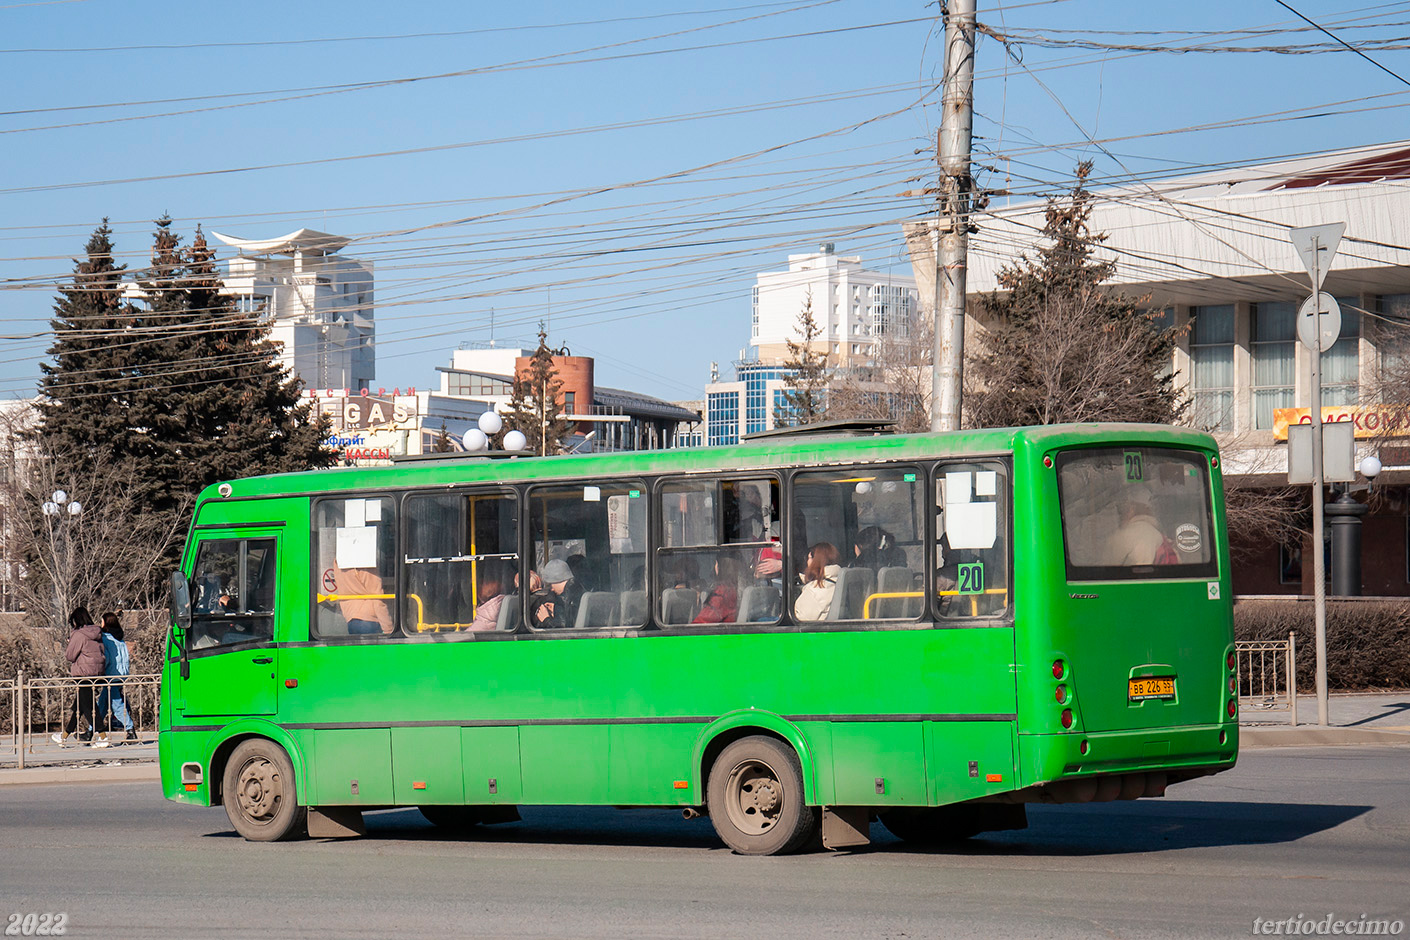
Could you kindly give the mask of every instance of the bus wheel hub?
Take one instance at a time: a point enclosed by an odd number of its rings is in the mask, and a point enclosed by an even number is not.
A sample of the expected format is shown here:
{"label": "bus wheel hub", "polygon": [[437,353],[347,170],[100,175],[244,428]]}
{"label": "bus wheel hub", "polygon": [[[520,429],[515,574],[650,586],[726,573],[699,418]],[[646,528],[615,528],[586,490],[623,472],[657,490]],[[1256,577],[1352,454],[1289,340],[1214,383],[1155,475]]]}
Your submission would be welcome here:
{"label": "bus wheel hub", "polygon": [[277,777],[272,766],[266,761],[253,761],[243,768],[239,780],[237,798],[242,809],[249,816],[255,818],[267,818],[272,814],[279,795]]}

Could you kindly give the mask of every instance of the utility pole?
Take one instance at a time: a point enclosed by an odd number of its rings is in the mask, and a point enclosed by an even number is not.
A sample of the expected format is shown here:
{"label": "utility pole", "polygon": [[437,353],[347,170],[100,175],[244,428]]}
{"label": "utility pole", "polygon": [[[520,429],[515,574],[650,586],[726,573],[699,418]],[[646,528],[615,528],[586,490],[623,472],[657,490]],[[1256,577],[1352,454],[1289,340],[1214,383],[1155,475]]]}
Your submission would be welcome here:
{"label": "utility pole", "polygon": [[976,0],[948,0],[944,7],[945,27],[945,56],[942,124],[936,144],[940,174],[935,234],[936,262],[931,431],[959,430],[961,417],[968,237],[972,190],[970,167],[971,154],[976,13]]}

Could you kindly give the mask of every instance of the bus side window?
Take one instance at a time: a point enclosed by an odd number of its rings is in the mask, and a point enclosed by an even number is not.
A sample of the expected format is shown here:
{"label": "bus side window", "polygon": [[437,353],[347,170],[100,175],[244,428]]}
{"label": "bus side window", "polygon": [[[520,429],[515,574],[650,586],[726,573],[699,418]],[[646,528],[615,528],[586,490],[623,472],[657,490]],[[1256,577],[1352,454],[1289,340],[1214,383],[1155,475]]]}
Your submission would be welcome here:
{"label": "bus side window", "polygon": [[393,500],[388,497],[350,497],[319,500],[315,507],[312,556],[315,560],[313,592],[316,605],[311,627],[318,637],[385,636],[395,632],[395,521]]}
{"label": "bus side window", "polygon": [[924,475],[917,467],[866,466],[803,472],[794,477],[795,540],[804,536],[803,563],[792,581],[792,610],[797,621],[912,620],[924,611],[925,528],[923,503]]}
{"label": "bus side window", "polygon": [[545,583],[538,592],[531,592],[528,601],[529,627],[536,630],[573,629],[603,629],[642,626],[646,607],[640,601],[646,588],[645,573],[648,501],[644,482],[615,480],[598,484],[535,486],[529,493],[529,528],[532,547],[532,568],[540,573],[549,562],[561,562],[572,575],[557,592]]}
{"label": "bus side window", "polygon": [[272,538],[252,539],[215,539],[202,542],[198,551],[192,582],[195,593],[192,606],[192,649],[256,642],[268,642],[273,636],[274,584],[276,577],[276,540]]}
{"label": "bus side window", "polygon": [[1009,519],[1008,476],[1003,465],[994,461],[939,465],[936,476],[937,541],[935,589],[938,613],[944,618],[1001,617],[1010,607],[1007,542]]}
{"label": "bus side window", "polygon": [[402,606],[402,622],[407,633],[446,631],[493,631],[499,629],[502,605],[518,606],[514,579],[518,571],[517,538],[517,498],[512,491],[411,495],[405,501],[407,544],[403,560],[405,588]]}
{"label": "bus side window", "polygon": [[663,539],[657,550],[657,611],[660,621],[669,627],[691,624],[776,623],[781,613],[784,562],[778,526],[779,484],[772,478],[685,480],[664,484],[659,492]]}

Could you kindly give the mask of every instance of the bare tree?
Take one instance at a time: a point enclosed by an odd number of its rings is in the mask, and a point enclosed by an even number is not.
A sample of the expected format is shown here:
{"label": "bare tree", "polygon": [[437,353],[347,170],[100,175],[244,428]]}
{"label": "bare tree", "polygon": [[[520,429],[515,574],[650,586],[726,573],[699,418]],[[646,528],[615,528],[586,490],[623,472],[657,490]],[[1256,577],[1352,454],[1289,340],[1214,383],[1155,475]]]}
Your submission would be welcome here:
{"label": "bare tree", "polygon": [[871,361],[868,365],[836,372],[829,387],[828,418],[886,419],[893,422],[897,431],[905,433],[928,432],[930,425],[929,413],[933,324],[929,317],[918,317],[903,330],[893,331],[874,339]]}
{"label": "bare tree", "polygon": [[11,417],[0,431],[5,449],[0,498],[4,513],[4,562],[14,575],[13,590],[34,625],[63,625],[72,608],[82,605],[92,610],[154,606],[163,596],[165,571],[159,570],[167,546],[177,539],[186,519],[188,504],[163,513],[137,507],[130,497],[138,488],[133,465],[77,461],[66,455],[45,453],[40,442],[24,430],[27,416]]}

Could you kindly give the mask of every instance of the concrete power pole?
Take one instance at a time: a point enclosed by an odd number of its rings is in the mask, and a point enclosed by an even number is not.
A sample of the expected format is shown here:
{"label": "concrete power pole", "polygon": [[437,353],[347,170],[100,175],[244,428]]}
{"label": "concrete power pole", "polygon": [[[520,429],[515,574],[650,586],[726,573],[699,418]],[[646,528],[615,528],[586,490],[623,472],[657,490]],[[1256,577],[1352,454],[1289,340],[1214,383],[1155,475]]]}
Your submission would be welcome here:
{"label": "concrete power pole", "polygon": [[936,264],[931,431],[959,430],[961,418],[968,238],[972,188],[970,168],[972,130],[976,0],[948,0],[945,15],[945,57],[942,123],[936,146],[940,172],[936,225]]}

